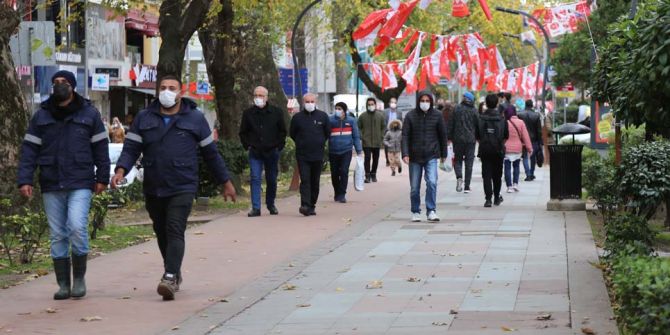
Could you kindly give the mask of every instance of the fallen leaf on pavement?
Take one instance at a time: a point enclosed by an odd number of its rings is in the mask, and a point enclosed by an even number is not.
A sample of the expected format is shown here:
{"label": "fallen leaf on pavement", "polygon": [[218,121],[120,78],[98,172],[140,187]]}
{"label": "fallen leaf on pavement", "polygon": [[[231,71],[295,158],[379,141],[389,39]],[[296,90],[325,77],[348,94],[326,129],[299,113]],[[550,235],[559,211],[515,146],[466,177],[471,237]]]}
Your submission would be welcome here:
{"label": "fallen leaf on pavement", "polygon": [[348,268],[344,268],[338,271],[338,273],[345,273],[349,271],[351,269],[347,267]]}
{"label": "fallen leaf on pavement", "polygon": [[128,300],[132,298],[129,296],[123,296],[118,299],[124,300]]}
{"label": "fallen leaf on pavement", "polygon": [[47,270],[43,269],[37,269],[36,272],[37,275],[42,276],[48,275],[50,273]]}
{"label": "fallen leaf on pavement", "polygon": [[226,299],[219,299],[219,302],[226,303],[230,302]]}
{"label": "fallen leaf on pavement", "polygon": [[175,326],[170,329],[172,330],[177,330],[181,327],[177,326]]}
{"label": "fallen leaf on pavement", "polygon": [[409,282],[420,282],[421,280],[421,278],[414,277],[410,277],[406,280]]}
{"label": "fallen leaf on pavement", "polygon": [[48,313],[52,314],[57,312],[57,309],[51,308],[47,308],[45,311]]}
{"label": "fallen leaf on pavement", "polygon": [[581,328],[582,333],[584,334],[591,335],[595,335],[596,333],[595,331],[590,328],[586,327],[582,327],[584,328]]}
{"label": "fallen leaf on pavement", "polygon": [[433,322],[432,325],[437,326],[446,326],[449,324],[446,322]]}
{"label": "fallen leaf on pavement", "polygon": [[80,321],[85,322],[100,321],[103,319],[99,316],[89,316],[85,317],[82,317],[80,320]]}
{"label": "fallen leaf on pavement", "polygon": [[454,315],[458,314],[458,311],[451,309],[449,312],[449,314]]}
{"label": "fallen leaf on pavement", "polygon": [[296,305],[297,307],[302,308],[311,307],[311,304],[300,304]]}
{"label": "fallen leaf on pavement", "polygon": [[284,291],[285,290],[295,290],[296,288],[296,286],[292,284],[286,283],[288,284],[286,284],[282,287]]}
{"label": "fallen leaf on pavement", "polygon": [[195,230],[194,235],[204,235],[205,233],[201,231],[196,231]]}
{"label": "fallen leaf on pavement", "polygon": [[290,263],[289,262],[288,267],[294,267],[296,266],[292,263]]}
{"label": "fallen leaf on pavement", "polygon": [[17,315],[31,315],[31,312],[19,312],[21,313],[17,313]]}
{"label": "fallen leaf on pavement", "polygon": [[518,330],[516,329],[505,326],[502,326],[501,328],[503,331],[510,332]]}
{"label": "fallen leaf on pavement", "polygon": [[338,292],[340,292],[344,291],[344,289],[340,287],[336,288],[337,293]]}
{"label": "fallen leaf on pavement", "polygon": [[536,317],[536,320],[551,320],[552,316],[551,314],[547,313],[545,314],[541,314]]}
{"label": "fallen leaf on pavement", "polygon": [[381,289],[383,286],[383,282],[379,280],[375,280],[366,285],[366,289]]}

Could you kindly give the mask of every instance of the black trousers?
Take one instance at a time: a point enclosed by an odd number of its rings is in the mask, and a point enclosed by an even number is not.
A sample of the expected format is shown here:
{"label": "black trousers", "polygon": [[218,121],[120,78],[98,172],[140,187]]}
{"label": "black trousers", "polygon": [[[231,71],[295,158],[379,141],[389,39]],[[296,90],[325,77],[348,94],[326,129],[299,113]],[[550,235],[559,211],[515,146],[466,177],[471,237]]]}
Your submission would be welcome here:
{"label": "black trousers", "polygon": [[331,171],[331,179],[335,195],[334,196],[335,200],[340,200],[345,198],[346,193],[348,184],[349,170],[350,165],[352,157],[352,153],[353,152],[349,151],[343,154],[329,154],[329,158]]}
{"label": "black trousers", "polygon": [[301,206],[307,208],[314,209],[317,201],[318,201],[320,178],[323,161],[310,161],[298,160],[298,165],[300,177],[300,184]]}
{"label": "black trousers", "polygon": [[455,143],[454,142],[453,147],[455,159],[454,170],[457,178],[462,180],[463,176],[463,163],[465,163],[465,176],[464,183],[466,188],[469,188],[471,182],[472,172],[475,155],[475,151],[476,143],[467,144]]}
{"label": "black trousers", "polygon": [[482,175],[483,181],[486,200],[491,200],[492,196],[499,197],[501,188],[503,169],[504,156],[480,156],[482,167]]}
{"label": "black trousers", "polygon": [[366,175],[376,175],[376,171],[377,171],[380,153],[380,148],[376,148],[364,147],[364,166]]}
{"label": "black trousers", "polygon": [[184,235],[187,224],[187,220],[192,208],[194,194],[188,193],[167,197],[158,197],[146,195],[146,199],[145,206],[153,222],[153,228],[156,235],[158,244],[163,260],[166,273],[177,274],[181,274],[181,267],[184,255],[185,245]]}

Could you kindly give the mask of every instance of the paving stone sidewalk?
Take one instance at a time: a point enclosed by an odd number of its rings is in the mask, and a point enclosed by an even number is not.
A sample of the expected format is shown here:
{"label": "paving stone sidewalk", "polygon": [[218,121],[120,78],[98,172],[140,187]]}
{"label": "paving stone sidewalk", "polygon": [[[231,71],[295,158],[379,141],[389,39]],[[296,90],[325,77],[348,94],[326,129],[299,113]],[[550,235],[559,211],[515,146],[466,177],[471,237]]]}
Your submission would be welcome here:
{"label": "paving stone sidewalk", "polygon": [[[582,328],[590,328],[598,334],[618,334],[600,271],[590,265],[598,259],[585,213],[547,212],[546,207],[549,191],[548,168],[539,170],[537,181],[521,183],[520,193],[504,194],[505,202],[499,207],[485,209],[480,174],[477,161],[471,194],[455,193],[453,175],[442,179],[438,191],[438,212],[442,219],[439,223],[409,223],[409,199],[388,205],[378,210],[384,214],[370,228],[313,262],[297,275],[240,313],[224,312],[215,306],[201,313],[209,315],[209,325],[219,316],[219,326],[211,330],[210,334],[444,334],[582,334]],[[183,324],[182,333],[189,333],[189,326],[198,323],[196,316]]]}

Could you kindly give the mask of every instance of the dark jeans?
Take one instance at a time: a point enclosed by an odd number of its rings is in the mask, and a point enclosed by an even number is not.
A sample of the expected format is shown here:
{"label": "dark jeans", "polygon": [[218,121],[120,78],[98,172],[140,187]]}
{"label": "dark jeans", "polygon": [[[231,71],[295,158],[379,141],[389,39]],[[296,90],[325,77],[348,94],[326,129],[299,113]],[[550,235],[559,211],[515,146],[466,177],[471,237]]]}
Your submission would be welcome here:
{"label": "dark jeans", "polygon": [[537,155],[540,149],[542,151],[542,147],[539,142],[533,142],[533,151],[532,155],[528,156],[527,152],[524,152],[522,157],[523,161],[524,171],[527,177],[531,177],[534,176],[535,166],[536,168]]}
{"label": "dark jeans", "polygon": [[266,189],[266,203],[267,207],[274,206],[275,202],[277,187],[278,164],[280,156],[280,150],[274,149],[271,151],[260,155],[255,153],[250,149],[249,154],[251,182],[251,193],[252,207],[259,210],[261,206],[262,178],[263,169],[265,169]]}
{"label": "dark jeans", "polygon": [[310,161],[298,160],[298,165],[300,177],[300,184],[301,206],[307,208],[314,209],[318,199],[319,191],[320,176],[323,162],[321,161]]}
{"label": "dark jeans", "polygon": [[486,200],[490,200],[494,194],[496,197],[500,196],[500,192],[502,180],[503,168],[503,161],[504,157],[500,156],[481,156],[482,170],[482,175],[483,181]]}
{"label": "dark jeans", "polygon": [[466,188],[469,188],[471,182],[472,172],[473,165],[475,156],[475,149],[476,145],[475,143],[469,144],[464,144],[454,143],[453,145],[455,161],[454,168],[457,179],[463,179],[463,164],[465,161],[465,176],[464,183]]}
{"label": "dark jeans", "polygon": [[507,187],[511,187],[515,184],[518,184],[520,171],[519,166],[520,160],[516,160],[512,162],[506,159],[504,161],[504,172],[506,184]]}
{"label": "dark jeans", "polygon": [[335,200],[340,200],[345,198],[347,187],[348,185],[349,169],[352,157],[352,153],[353,152],[349,151],[343,154],[330,154],[329,158],[331,170],[331,178],[334,191],[335,195]]}
{"label": "dark jeans", "polygon": [[[365,157],[364,162],[365,171],[366,175],[373,174],[371,175],[376,175],[380,153],[380,148],[376,148],[364,147],[364,153]],[[372,159],[372,165],[370,164]]]}
{"label": "dark jeans", "polygon": [[164,261],[165,273],[180,274],[185,247],[184,234],[187,223],[187,219],[191,211],[194,195],[190,193],[186,193],[168,197],[158,197],[146,195],[145,200],[145,206],[153,222],[153,228],[156,235],[159,248]]}

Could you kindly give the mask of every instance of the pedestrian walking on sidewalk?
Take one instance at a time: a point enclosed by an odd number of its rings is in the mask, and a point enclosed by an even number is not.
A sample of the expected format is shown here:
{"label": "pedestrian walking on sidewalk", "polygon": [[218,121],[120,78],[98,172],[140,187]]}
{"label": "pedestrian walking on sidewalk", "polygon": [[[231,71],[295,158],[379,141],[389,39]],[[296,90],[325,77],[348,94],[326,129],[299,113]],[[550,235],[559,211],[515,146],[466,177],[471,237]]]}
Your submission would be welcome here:
{"label": "pedestrian walking on sidewalk", "polygon": [[[454,169],[457,179],[456,191],[468,193],[471,191],[470,186],[475,155],[476,139],[476,129],[478,125],[478,113],[474,105],[475,96],[470,92],[465,92],[462,101],[456,108],[450,117],[447,133],[449,140],[453,143],[454,159]],[[465,181],[463,174],[463,163],[465,163]]]}
{"label": "pedestrian walking on sidewalk", "polygon": [[426,188],[425,202],[428,221],[434,222],[440,220],[436,212],[437,183],[438,175],[438,157],[443,163],[447,156],[447,136],[442,114],[433,107],[434,98],[430,91],[422,91],[418,96],[416,107],[406,115],[402,131],[402,153],[403,161],[409,165],[411,191],[410,192],[412,222],[421,222],[421,209],[420,190],[422,175],[425,174]]}
{"label": "pedestrian walking on sidewalk", "polygon": [[400,169],[402,163],[401,158],[402,134],[402,122],[399,120],[392,121],[388,131],[387,132],[384,139],[384,144],[387,149],[390,162],[389,166],[390,166],[392,172],[392,176],[396,176],[396,171],[401,174],[401,167]]}
{"label": "pedestrian walking on sidewalk", "polygon": [[182,82],[176,76],[168,75],[159,80],[159,99],[140,112],[134,120],[126,138],[111,184],[114,189],[133,166],[139,157],[143,154],[145,206],[153,223],[153,228],[163,260],[164,272],[156,291],[166,300],[173,300],[183,279],[181,270],[185,247],[184,233],[198,185],[198,165],[197,154],[200,153],[212,172],[218,184],[223,185],[224,200],[230,199],[235,202],[236,193],[224,161],[219,153],[209,125],[203,114],[191,100],[183,99],[181,93]]}
{"label": "pedestrian walking on sidewalk", "polygon": [[531,155],[525,150],[523,154],[523,163],[526,176],[525,181],[531,181],[535,180],[534,172],[536,167],[538,154],[540,154],[543,149],[541,115],[533,109],[533,101],[529,99],[525,101],[525,109],[517,114],[518,118],[524,121],[529,134],[533,149]]}
{"label": "pedestrian walking on sidewalk", "polygon": [[59,289],[54,295],[54,299],[82,298],[86,295],[85,275],[87,267],[87,256],[89,252],[88,227],[88,215],[93,192],[100,194],[106,189],[109,182],[110,166],[108,147],[108,135],[99,112],[90,102],[75,92],[77,84],[74,74],[68,71],[58,71],[52,76],[53,92],[34,114],[30,122],[22,144],[17,177],[17,182],[22,196],[30,199],[33,195],[33,178],[35,171],[39,166],[39,180],[44,208],[50,229],[51,256]]}
{"label": "pedestrian walking on sidewalk", "polygon": [[501,116],[503,116],[505,110],[508,106],[512,105],[512,94],[509,92],[499,92],[498,95],[499,100],[498,111]]}
{"label": "pedestrian walking on sidewalk", "polygon": [[[386,128],[386,132],[388,132],[390,128],[390,124],[395,120],[399,120],[402,124],[403,118],[402,112],[397,109],[397,98],[392,96],[389,100],[389,108],[384,111],[384,117]],[[390,166],[388,151],[388,149],[385,145],[385,150],[386,167]],[[398,172],[402,171],[401,165]]]}
{"label": "pedestrian walking on sidewalk", "polygon": [[253,106],[247,109],[243,113],[239,131],[239,135],[242,145],[248,152],[250,167],[250,176],[252,209],[247,213],[248,217],[256,217],[261,215],[262,174],[265,170],[266,190],[265,203],[269,213],[276,216],[279,212],[275,205],[277,189],[278,165],[281,152],[284,148],[287,135],[285,113],[280,109],[268,103],[268,91],[265,87],[259,86],[254,89],[254,94]]}
{"label": "pedestrian walking on sidewalk", "polygon": [[507,193],[512,193],[520,191],[518,185],[520,169],[520,162],[523,151],[528,151],[531,155],[533,150],[530,138],[524,122],[517,117],[515,107],[511,105],[505,109],[505,116],[509,137],[505,143],[506,152],[504,162],[504,172],[507,189]]}
{"label": "pedestrian walking on sidewalk", "polygon": [[484,207],[491,207],[491,200],[494,195],[494,204],[497,206],[502,203],[503,198],[500,194],[502,173],[503,171],[503,161],[505,154],[505,142],[509,136],[508,128],[505,120],[498,110],[498,96],[494,94],[490,94],[486,96],[486,110],[479,118],[476,137],[479,142],[479,149],[478,156],[481,159],[483,183],[485,194],[485,202]]}
{"label": "pedestrian walking on sidewalk", "polygon": [[331,170],[331,178],[334,191],[334,201],[342,203],[346,203],[346,194],[348,183],[349,173],[349,169],[352,157],[352,147],[359,156],[363,153],[359,132],[355,118],[347,115],[348,107],[344,102],[338,102],[335,106],[334,114],[330,118],[330,122],[331,132],[329,142],[329,159]]}
{"label": "pedestrian walking on sidewalk", "polygon": [[300,187],[301,205],[298,211],[305,216],[316,215],[315,208],[319,193],[320,179],[323,162],[324,152],[324,147],[330,136],[331,130],[329,117],[326,113],[316,108],[316,95],[312,93],[306,93],[303,98],[304,106],[303,110],[293,116],[290,125],[290,137],[294,140],[296,148],[296,156],[300,177]]}
{"label": "pedestrian walking on sidewalk", "polygon": [[383,112],[377,110],[376,105],[376,99],[371,97],[367,99],[366,104],[367,111],[361,115],[358,120],[358,126],[361,133],[362,143],[365,156],[364,164],[365,170],[365,183],[377,182],[376,173],[377,172],[380,150],[383,144],[383,140],[386,129],[386,124]]}

